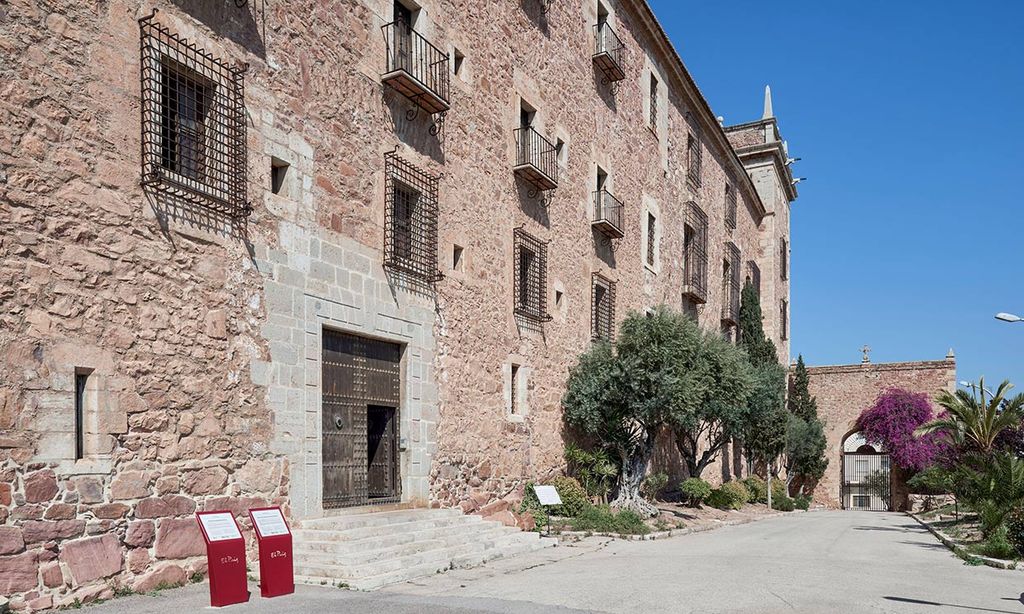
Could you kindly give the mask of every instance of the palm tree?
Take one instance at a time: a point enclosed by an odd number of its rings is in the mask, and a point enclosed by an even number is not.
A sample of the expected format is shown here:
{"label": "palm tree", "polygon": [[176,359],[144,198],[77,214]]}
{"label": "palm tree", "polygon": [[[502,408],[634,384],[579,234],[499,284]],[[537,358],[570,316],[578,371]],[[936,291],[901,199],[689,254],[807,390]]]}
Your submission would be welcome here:
{"label": "palm tree", "polygon": [[1024,416],[1024,394],[1019,394],[1011,398],[1006,395],[1014,386],[1005,379],[987,401],[983,377],[978,388],[979,394],[969,393],[965,390],[941,391],[936,398],[936,403],[945,410],[944,414],[920,427],[917,431],[919,435],[933,433],[943,434],[957,448],[970,450],[989,458],[995,452],[997,436],[1006,429],[1019,427]]}

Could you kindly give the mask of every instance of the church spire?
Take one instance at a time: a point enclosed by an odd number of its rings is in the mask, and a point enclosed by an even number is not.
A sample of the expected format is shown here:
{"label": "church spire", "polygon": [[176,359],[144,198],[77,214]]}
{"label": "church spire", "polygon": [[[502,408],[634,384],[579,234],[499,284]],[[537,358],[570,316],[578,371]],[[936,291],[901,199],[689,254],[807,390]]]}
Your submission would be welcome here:
{"label": "church spire", "polygon": [[770,86],[766,84],[765,88],[764,101],[764,108],[763,112],[762,119],[768,119],[774,117],[773,112]]}

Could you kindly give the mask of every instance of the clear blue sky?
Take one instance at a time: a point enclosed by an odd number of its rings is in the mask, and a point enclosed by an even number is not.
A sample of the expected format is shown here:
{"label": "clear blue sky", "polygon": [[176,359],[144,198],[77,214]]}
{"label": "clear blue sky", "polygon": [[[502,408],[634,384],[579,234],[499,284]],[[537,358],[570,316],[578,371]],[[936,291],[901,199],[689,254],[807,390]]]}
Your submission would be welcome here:
{"label": "clear blue sky", "polygon": [[1006,324],[992,318],[998,310],[1024,314],[1024,207],[1021,194],[1024,157],[1024,2],[884,2],[790,1],[767,3],[750,1],[712,2],[651,0],[652,7],[714,111],[730,124],[760,118],[764,84],[771,84],[775,113],[792,155],[804,158],[794,166],[796,175],[807,177],[792,208],[792,351],[811,364],[858,363],[862,344],[871,345],[873,362],[939,359],[953,346],[958,359],[958,379],[1012,380],[1024,393],[1024,323]]}

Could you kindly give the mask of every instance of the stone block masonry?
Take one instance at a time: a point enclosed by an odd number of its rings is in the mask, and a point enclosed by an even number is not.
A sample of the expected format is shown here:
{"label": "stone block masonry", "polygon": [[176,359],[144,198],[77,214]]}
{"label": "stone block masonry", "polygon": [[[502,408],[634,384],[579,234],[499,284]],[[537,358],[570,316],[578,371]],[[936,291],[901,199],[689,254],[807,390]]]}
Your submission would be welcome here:
{"label": "stone block masonry", "polygon": [[[0,590],[18,610],[38,610],[108,597],[119,587],[147,590],[206,571],[194,512],[226,508],[238,516],[253,549],[246,508],[276,504],[296,523],[335,512],[323,508],[321,348],[324,329],[396,342],[402,348],[398,462],[402,502],[484,513],[513,508],[525,483],[562,472],[564,436],[560,402],[568,369],[590,342],[592,272],[616,282],[616,318],[663,303],[679,309],[684,285],[686,203],[693,200],[708,217],[707,302],[695,308],[701,325],[719,330],[725,294],[722,267],[728,241],[767,272],[789,232],[788,171],[773,177],[775,144],[757,152],[757,183],[731,144],[643,2],[622,0],[607,17],[627,48],[624,81],[611,88],[591,64],[597,4],[552,3],[544,15],[528,3],[506,0],[472,12],[440,0],[419,3],[413,27],[445,52],[458,48],[465,60],[451,79],[450,110],[436,136],[428,116],[380,81],[388,52],[380,27],[394,19],[392,1],[346,0],[333,7],[303,0],[268,3],[266,14],[228,2],[113,0],[104,3],[0,1],[0,424]],[[140,20],[156,9],[156,22],[232,67],[243,63],[246,191],[251,216],[230,219],[201,204],[141,188]],[[394,152],[437,182],[437,267],[445,277],[428,288],[406,286],[385,272],[385,153]],[[548,246],[546,298],[552,320],[530,327],[515,317],[513,231],[522,228]],[[538,130],[560,144],[557,189],[537,198],[511,171],[517,153],[513,132],[528,107]],[[598,172],[623,204],[623,238],[611,243],[591,227]],[[699,178],[690,173],[685,144],[692,134],[703,152]],[[766,327],[786,358],[777,309],[765,305]],[[788,296],[788,285],[763,275],[763,291],[775,301]],[[653,265],[645,265],[648,215],[657,217]],[[726,224],[726,184],[739,200],[735,229]],[[650,114],[652,75],[657,113]]]}

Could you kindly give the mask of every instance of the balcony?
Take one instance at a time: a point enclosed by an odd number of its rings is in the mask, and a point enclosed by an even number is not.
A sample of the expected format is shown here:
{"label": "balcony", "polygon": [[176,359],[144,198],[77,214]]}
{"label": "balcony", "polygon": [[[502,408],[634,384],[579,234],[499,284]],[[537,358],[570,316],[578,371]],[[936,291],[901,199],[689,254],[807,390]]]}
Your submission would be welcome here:
{"label": "balcony", "polygon": [[625,78],[624,65],[624,47],[613,29],[605,21],[594,25],[595,39],[595,51],[593,57],[594,64],[602,73],[606,81],[611,82],[621,81]]}
{"label": "balcony", "polygon": [[382,26],[386,42],[387,54],[386,72],[382,76],[382,82],[405,96],[418,106],[430,114],[443,113],[450,109],[449,55],[433,45],[404,21],[400,20]]}
{"label": "balcony", "polygon": [[695,202],[688,202],[684,231],[684,259],[682,293],[684,297],[696,303],[702,304],[707,302],[708,256],[707,242],[708,238],[708,217]]}
{"label": "balcony", "polygon": [[525,126],[515,130],[516,144],[516,163],[513,169],[515,174],[531,184],[539,191],[547,191],[557,187],[557,150],[553,144],[530,126]]}
{"label": "balcony", "polygon": [[592,222],[592,226],[611,239],[619,239],[624,237],[622,218],[624,205],[605,189],[593,192],[594,200],[594,218]]}

